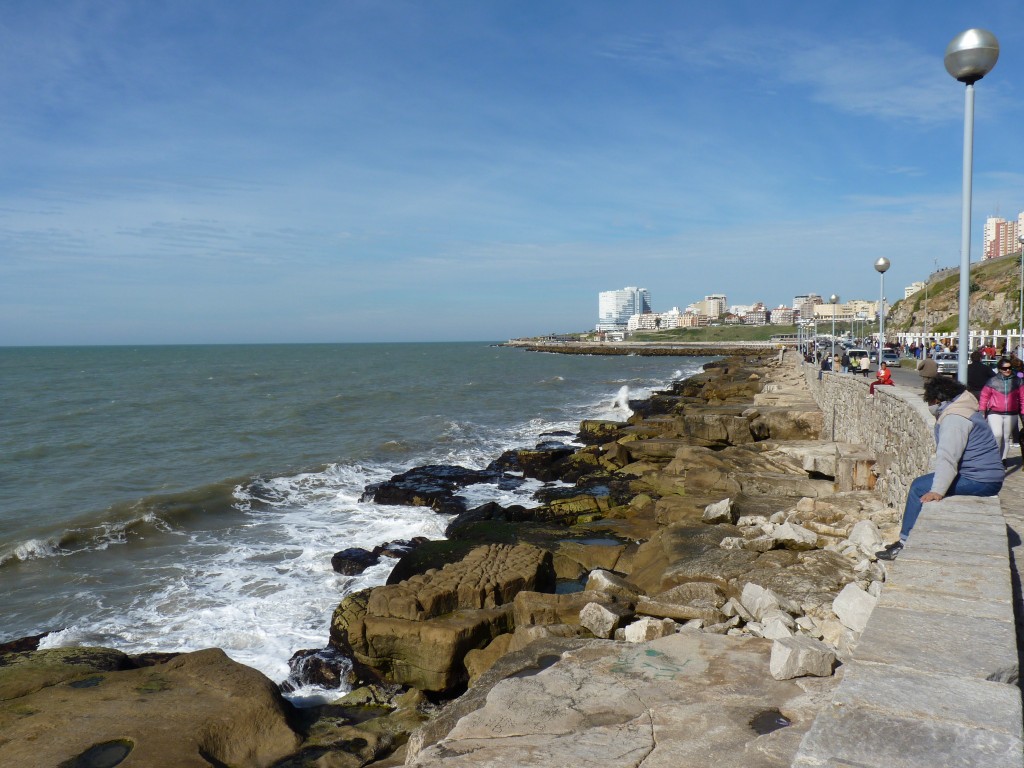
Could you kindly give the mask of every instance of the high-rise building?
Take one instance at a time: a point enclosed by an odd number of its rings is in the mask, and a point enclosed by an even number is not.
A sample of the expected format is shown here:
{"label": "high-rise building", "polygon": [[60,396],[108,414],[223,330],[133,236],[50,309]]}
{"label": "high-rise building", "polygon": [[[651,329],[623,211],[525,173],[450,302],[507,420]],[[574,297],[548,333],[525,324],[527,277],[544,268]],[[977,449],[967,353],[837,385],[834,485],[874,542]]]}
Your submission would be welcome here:
{"label": "high-rise building", "polygon": [[1017,238],[1024,230],[1024,212],[1020,212],[1016,221],[1008,221],[999,217],[987,217],[984,229],[984,241],[982,259],[987,260],[1018,252],[1021,248]]}
{"label": "high-rise building", "polygon": [[651,312],[650,294],[646,288],[627,287],[620,290],[607,291],[599,293],[599,318],[596,329],[600,331],[613,330],[625,330],[630,316],[637,314],[645,314]]}
{"label": "high-rise building", "polygon": [[714,294],[710,295],[706,295],[702,301],[694,302],[688,308],[699,314],[707,316],[713,319],[719,318],[726,312],[727,306],[727,298],[725,294]]}
{"label": "high-rise building", "polygon": [[813,294],[800,295],[795,297],[793,303],[793,310],[799,314],[800,319],[806,320],[815,318],[815,305],[819,305],[823,303],[823,299],[820,295],[812,293]]}

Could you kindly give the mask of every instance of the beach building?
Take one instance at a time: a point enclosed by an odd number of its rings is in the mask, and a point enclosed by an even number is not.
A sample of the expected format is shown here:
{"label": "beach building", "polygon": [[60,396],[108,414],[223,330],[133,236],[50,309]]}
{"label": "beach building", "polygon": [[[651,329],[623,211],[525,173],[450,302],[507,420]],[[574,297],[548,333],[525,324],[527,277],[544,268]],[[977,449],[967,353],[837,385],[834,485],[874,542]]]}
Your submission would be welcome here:
{"label": "beach building", "polygon": [[630,316],[651,313],[651,305],[650,294],[646,288],[626,287],[619,290],[599,292],[599,318],[596,329],[602,331],[626,330]]}

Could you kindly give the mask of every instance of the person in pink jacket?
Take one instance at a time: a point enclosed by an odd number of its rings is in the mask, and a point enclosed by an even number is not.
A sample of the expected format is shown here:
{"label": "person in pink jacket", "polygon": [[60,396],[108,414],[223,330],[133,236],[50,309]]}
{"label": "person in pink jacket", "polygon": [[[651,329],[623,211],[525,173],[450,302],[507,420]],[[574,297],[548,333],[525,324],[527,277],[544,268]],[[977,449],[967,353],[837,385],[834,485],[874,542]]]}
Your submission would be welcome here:
{"label": "person in pink jacket", "polygon": [[1022,379],[1014,375],[1010,358],[1004,357],[998,361],[996,374],[986,382],[980,393],[979,404],[979,411],[984,414],[998,445],[1005,465],[1014,430],[1017,425],[1017,420],[1022,411]]}

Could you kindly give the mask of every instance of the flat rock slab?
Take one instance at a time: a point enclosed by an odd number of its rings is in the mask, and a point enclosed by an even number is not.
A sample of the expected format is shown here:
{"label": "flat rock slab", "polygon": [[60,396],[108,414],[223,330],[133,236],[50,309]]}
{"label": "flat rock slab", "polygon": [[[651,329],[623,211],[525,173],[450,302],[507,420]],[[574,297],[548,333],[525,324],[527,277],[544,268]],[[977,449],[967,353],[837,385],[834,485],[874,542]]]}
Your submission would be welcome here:
{"label": "flat rock slab", "polygon": [[886,607],[901,609],[908,609],[932,613],[1007,621],[1013,609],[1003,601],[986,600],[975,597],[963,597],[932,591],[926,587],[907,588],[896,584],[887,584],[882,593],[880,604]]}
{"label": "flat rock slab", "polygon": [[[886,567],[895,572],[905,563],[922,561],[932,563],[958,565],[973,567],[992,567],[1006,569],[1006,551],[993,555],[994,543],[987,538],[977,537],[970,540],[975,546],[963,549],[959,544],[952,546],[947,543],[942,546],[924,539],[916,540],[901,551],[896,562]],[[1005,545],[1005,534],[1000,542]]]}
{"label": "flat rock slab", "polygon": [[1020,688],[1004,683],[957,678],[946,675],[933,675],[854,662],[846,666],[842,686],[835,692],[832,704],[838,707],[867,708],[901,717],[922,718],[958,723],[968,728],[979,728],[1001,733],[1020,739],[1022,735],[1019,726],[1022,714]]}
{"label": "flat rock slab", "polygon": [[[573,767],[714,765],[724,768],[788,766],[821,703],[794,681],[774,681],[768,674],[771,641],[685,632],[638,645],[596,641],[563,656],[559,662],[530,676],[508,678],[494,685],[480,708],[462,717],[444,739],[412,756],[409,765],[443,767],[534,766]],[[792,724],[767,734],[758,734],[750,723],[772,711],[781,712]]]}
{"label": "flat rock slab", "polygon": [[889,768],[1020,768],[1022,747],[1020,731],[1021,714],[1019,689],[1009,685],[896,672],[889,668],[869,670],[867,665],[851,664],[832,704],[824,709],[803,741],[792,768],[831,766],[885,766]]}
{"label": "flat rock slab", "polygon": [[916,588],[965,597],[996,601],[1006,603],[1007,618],[1012,618],[1012,589],[1009,571],[1004,557],[1002,563],[990,562],[984,566],[976,564],[965,564],[918,560],[897,561],[892,568],[892,581],[905,588]]}
{"label": "flat rock slab", "polygon": [[[886,664],[932,674],[947,674],[984,680],[1004,674],[1017,666],[1015,627],[1012,620],[1005,621],[937,614],[880,605],[876,607],[855,651],[857,661]],[[965,651],[964,642],[970,642],[970,652]],[[937,638],[947,638],[946,642],[937,642]],[[964,638],[962,643],[952,638]]]}

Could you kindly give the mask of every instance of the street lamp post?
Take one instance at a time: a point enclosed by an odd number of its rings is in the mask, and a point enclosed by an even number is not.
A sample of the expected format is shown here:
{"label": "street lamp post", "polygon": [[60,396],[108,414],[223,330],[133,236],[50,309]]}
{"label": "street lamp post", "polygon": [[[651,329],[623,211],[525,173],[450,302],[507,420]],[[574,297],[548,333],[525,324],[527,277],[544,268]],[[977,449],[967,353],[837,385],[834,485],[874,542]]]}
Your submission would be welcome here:
{"label": "street lamp post", "polygon": [[836,309],[836,304],[838,303],[839,299],[838,295],[832,294],[829,299],[829,300],[832,305],[832,361],[834,366],[835,350],[835,331]]}
{"label": "street lamp post", "polygon": [[962,185],[962,228],[959,294],[959,337],[958,380],[966,386],[969,346],[970,226],[972,186],[974,105],[974,84],[988,74],[996,64],[999,54],[999,46],[996,37],[989,31],[975,28],[964,31],[954,38],[947,47],[944,58],[946,71],[957,80],[965,84],[965,108]]}
{"label": "street lamp post", "polygon": [[889,269],[889,260],[884,256],[874,263],[874,269],[878,272],[882,282],[881,292],[879,294],[879,359],[882,360],[882,351],[886,345],[886,273]]}
{"label": "street lamp post", "polygon": [[874,268],[880,273],[880,284],[879,321],[879,359],[880,361],[885,342],[885,330],[884,326],[885,314],[884,283],[884,274],[890,267],[890,260],[884,257],[880,257],[874,264]]}
{"label": "street lamp post", "polygon": [[1019,321],[1018,352],[1024,347],[1024,234],[1018,236],[1018,242],[1021,246],[1021,262],[1019,313]]}

